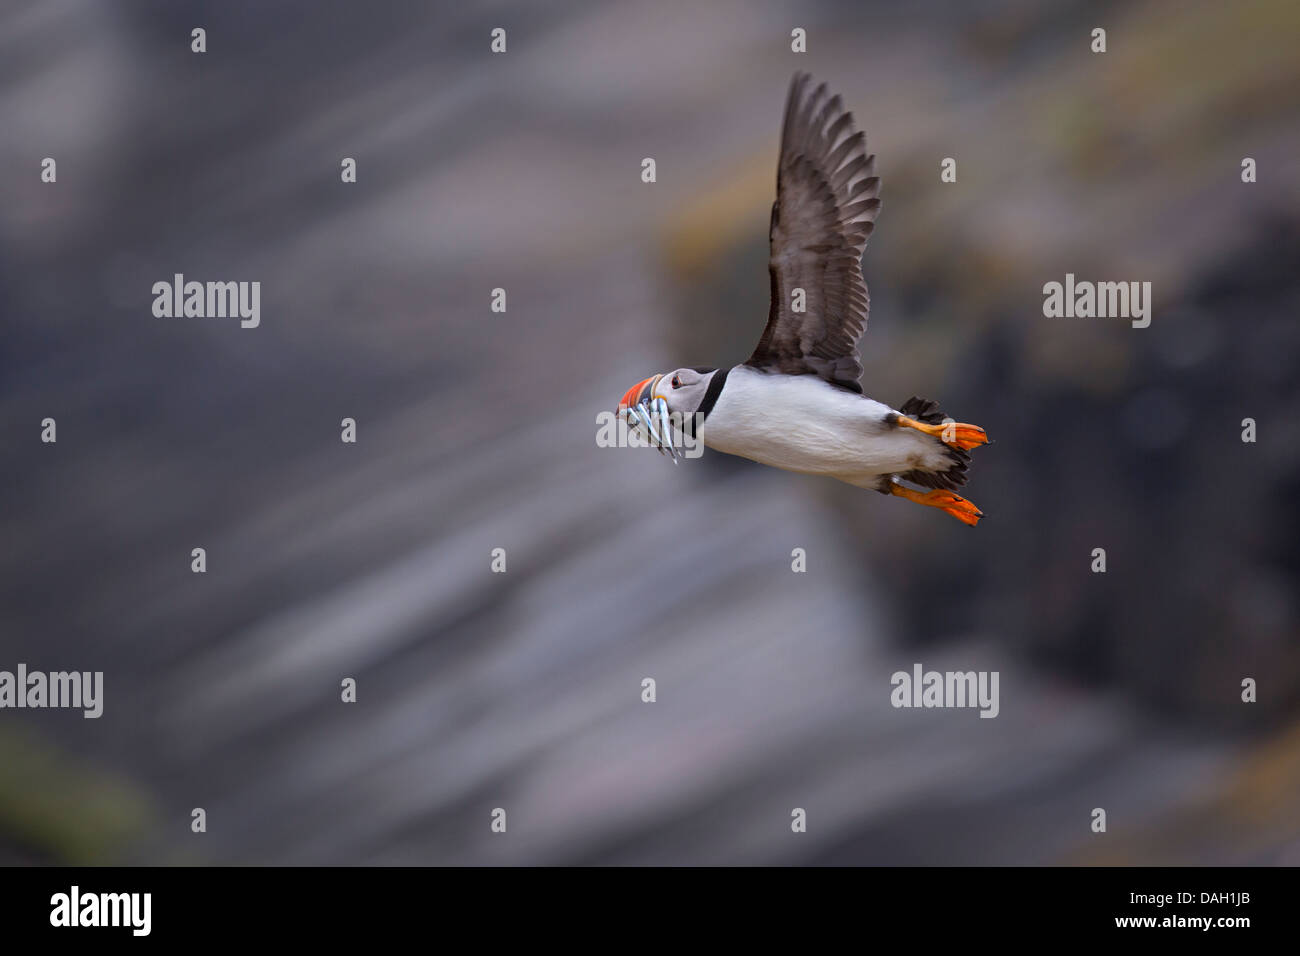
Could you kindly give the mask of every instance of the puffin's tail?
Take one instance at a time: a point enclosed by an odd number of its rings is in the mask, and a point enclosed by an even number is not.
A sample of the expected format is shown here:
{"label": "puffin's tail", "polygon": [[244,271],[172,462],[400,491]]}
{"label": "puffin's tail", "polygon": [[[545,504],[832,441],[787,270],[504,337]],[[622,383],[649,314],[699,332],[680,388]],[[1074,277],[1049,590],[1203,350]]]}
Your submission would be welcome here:
{"label": "puffin's tail", "polygon": [[[967,470],[971,457],[967,451],[952,445],[944,445],[950,465],[946,470],[936,471],[916,469],[897,475],[902,479],[925,488],[953,490],[965,484],[967,480]],[[913,396],[898,409],[903,416],[931,425],[940,425],[949,420],[939,407],[936,401]]]}

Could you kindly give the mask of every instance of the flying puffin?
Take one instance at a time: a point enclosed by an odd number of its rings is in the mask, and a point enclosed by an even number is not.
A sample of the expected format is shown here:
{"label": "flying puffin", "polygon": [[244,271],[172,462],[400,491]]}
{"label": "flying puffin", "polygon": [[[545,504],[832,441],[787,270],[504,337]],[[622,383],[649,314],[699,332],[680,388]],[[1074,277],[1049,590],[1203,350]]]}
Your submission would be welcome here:
{"label": "flying puffin", "polygon": [[672,438],[674,422],[714,450],[794,472],[829,476],[847,483],[938,508],[972,527],[983,513],[955,490],[966,482],[970,449],[989,442],[983,428],[946,419],[935,402],[913,397],[897,410],[865,396],[859,381],[862,371],[857,345],[868,321],[869,297],[859,263],[881,202],[873,158],[838,95],[830,96],[824,83],[810,90],[810,76],[800,72],[793,78],[785,109],[775,198],[770,225],[771,304],[766,328],[750,359],[730,369],[687,367],[647,378],[626,391],[618,411],[677,460]]}

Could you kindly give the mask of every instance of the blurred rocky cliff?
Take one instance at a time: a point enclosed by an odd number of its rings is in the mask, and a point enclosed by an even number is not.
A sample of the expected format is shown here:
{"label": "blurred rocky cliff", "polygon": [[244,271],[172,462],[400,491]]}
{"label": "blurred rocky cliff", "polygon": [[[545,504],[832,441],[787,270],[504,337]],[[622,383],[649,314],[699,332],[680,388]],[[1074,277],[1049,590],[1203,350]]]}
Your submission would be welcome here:
{"label": "blurred rocky cliff", "polygon": [[[0,713],[0,861],[498,864],[503,863],[797,863],[1295,862],[1300,857],[1296,513],[1297,443],[1297,7],[1280,3],[992,4],[572,3],[532,5],[85,3],[10,3],[0,15],[0,311],[0,453],[8,485],[0,523],[0,664],[105,671],[106,714]],[[990,516],[977,530],[883,497],[709,455],[676,468],[650,452],[595,447],[596,418],[635,380],[669,367],[742,361],[767,316],[766,233],[783,96],[792,71],[806,68],[840,90],[878,156],[885,205],[865,259],[873,312],[863,350],[867,392],[893,404],[920,393],[997,439],[977,453],[969,494]],[[1000,671],[1000,716],[891,708],[889,675],[920,660],[927,668]],[[152,317],[150,286],[174,275],[262,281],[262,325]],[[1043,284],[1065,277],[1153,282],[1153,324],[1043,317]],[[59,183],[38,182],[42,157],[58,157]],[[1110,812],[1110,834],[1088,832],[1095,806]],[[793,26],[809,30],[809,54],[789,52]],[[489,832],[492,808],[509,810],[508,836]],[[808,809],[809,833],[790,833],[790,808]],[[343,156],[357,157],[358,183],[339,183]],[[1239,702],[1245,676],[1259,680],[1259,704]],[[487,51],[495,26],[508,28],[508,53]],[[193,26],[207,27],[208,53],[189,52]],[[44,417],[58,419],[57,445],[38,442]],[[341,678],[358,680],[357,704],[339,702]],[[341,418],[357,419],[358,443],[339,442]],[[188,830],[194,806],[208,810],[208,834]],[[1108,53],[1088,51],[1096,25],[1108,29]],[[208,573],[190,573],[195,546],[208,549]],[[942,158],[957,158],[957,182],[939,182]],[[808,573],[791,574],[791,549],[807,550]],[[656,158],[658,182],[640,182],[642,157]],[[507,289],[507,313],[489,311],[492,289]],[[641,703],[642,678],[657,680],[658,702]],[[1258,162],[1258,183],[1240,181],[1245,156]],[[1244,417],[1257,419],[1258,442],[1240,441]],[[506,574],[489,571],[493,548],[508,553]],[[1107,573],[1089,571],[1096,547],[1107,549]]]}

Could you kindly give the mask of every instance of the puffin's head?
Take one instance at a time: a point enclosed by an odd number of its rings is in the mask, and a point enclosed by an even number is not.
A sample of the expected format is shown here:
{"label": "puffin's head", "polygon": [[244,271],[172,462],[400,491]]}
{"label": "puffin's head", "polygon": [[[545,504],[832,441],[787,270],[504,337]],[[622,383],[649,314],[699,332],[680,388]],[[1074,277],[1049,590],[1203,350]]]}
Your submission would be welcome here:
{"label": "puffin's head", "polygon": [[651,403],[656,399],[661,399],[665,402],[668,412],[680,420],[687,419],[702,407],[710,383],[718,369],[711,368],[682,368],[642,380],[626,392],[620,401],[619,413],[643,403]]}

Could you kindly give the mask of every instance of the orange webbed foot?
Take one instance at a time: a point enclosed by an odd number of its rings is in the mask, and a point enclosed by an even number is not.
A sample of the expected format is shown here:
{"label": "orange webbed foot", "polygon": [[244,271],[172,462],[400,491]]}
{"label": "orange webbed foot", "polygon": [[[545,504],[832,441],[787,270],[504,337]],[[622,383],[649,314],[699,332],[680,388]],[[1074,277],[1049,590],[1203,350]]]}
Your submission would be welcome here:
{"label": "orange webbed foot", "polygon": [[928,424],[899,414],[896,423],[900,426],[913,428],[938,439],[946,444],[966,451],[990,442],[985,431],[981,426],[953,421],[947,421],[935,424]]}
{"label": "orange webbed foot", "polygon": [[936,507],[969,526],[976,526],[983,514],[973,502],[951,491],[937,489],[924,492],[907,487],[895,479],[891,482],[890,490],[892,494],[926,506]]}

